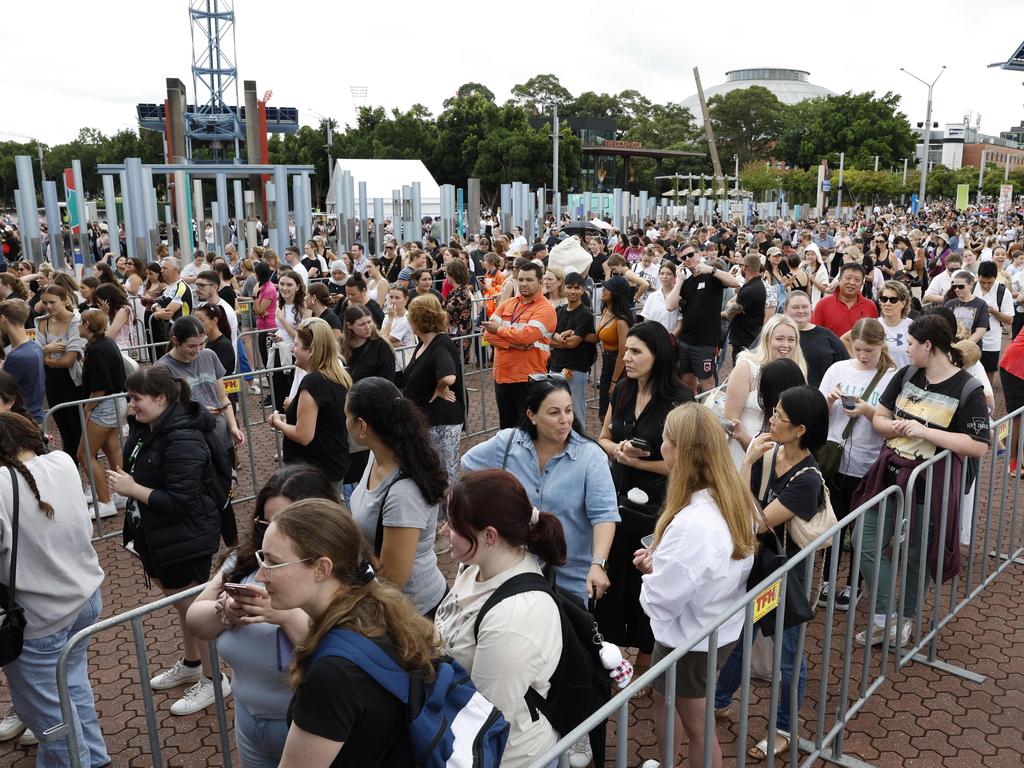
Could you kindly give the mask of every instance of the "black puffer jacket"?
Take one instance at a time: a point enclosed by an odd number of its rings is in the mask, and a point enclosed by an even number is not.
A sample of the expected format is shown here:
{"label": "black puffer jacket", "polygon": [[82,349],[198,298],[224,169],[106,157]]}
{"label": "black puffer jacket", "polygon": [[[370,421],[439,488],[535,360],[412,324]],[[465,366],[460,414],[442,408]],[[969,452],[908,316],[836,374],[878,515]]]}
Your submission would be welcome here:
{"label": "black puffer jacket", "polygon": [[[215,431],[216,417],[193,402],[186,406],[176,402],[164,411],[153,427],[130,420],[130,432],[124,448],[126,462],[141,440],[141,445],[131,465],[131,474],[136,482],[153,490],[147,504],[139,504],[144,547],[153,562],[164,566],[214,553],[219,549],[220,525],[219,512],[210,491],[213,470],[205,433]],[[125,519],[125,540],[131,539],[130,520]]]}

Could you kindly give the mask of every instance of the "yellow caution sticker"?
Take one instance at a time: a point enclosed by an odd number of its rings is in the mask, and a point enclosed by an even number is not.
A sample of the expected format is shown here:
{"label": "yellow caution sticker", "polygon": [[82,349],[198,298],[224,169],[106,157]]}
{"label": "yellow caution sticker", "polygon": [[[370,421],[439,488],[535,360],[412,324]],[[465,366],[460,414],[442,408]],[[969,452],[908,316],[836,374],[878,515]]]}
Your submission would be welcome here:
{"label": "yellow caution sticker", "polygon": [[240,379],[233,379],[229,380],[224,380],[224,389],[227,394],[235,394],[239,393],[240,389]]}
{"label": "yellow caution sticker", "polygon": [[781,584],[781,579],[770,585],[755,597],[754,602],[754,613],[753,620],[755,623],[761,619],[773,610],[778,607]]}
{"label": "yellow caution sticker", "polygon": [[26,335],[29,340],[35,340],[36,336],[36,328],[26,328],[25,331]]}
{"label": "yellow caution sticker", "polygon": [[1009,435],[1009,429],[1010,425],[1008,421],[1000,425],[998,432],[998,439],[1005,442]]}

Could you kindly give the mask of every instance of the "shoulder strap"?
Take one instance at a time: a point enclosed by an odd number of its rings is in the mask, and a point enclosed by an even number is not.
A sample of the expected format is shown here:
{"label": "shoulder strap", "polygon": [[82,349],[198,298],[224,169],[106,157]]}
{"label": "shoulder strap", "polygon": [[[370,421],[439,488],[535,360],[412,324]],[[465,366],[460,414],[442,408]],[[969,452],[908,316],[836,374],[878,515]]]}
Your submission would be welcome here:
{"label": "shoulder strap", "polygon": [[499,586],[488,598],[478,613],[474,625],[474,639],[477,638],[480,626],[484,618],[491,609],[508,597],[527,592],[536,591],[544,591],[554,596],[551,586],[543,575],[535,573],[523,573],[512,577]]}
{"label": "shoulder strap", "polygon": [[12,540],[8,595],[8,604],[4,608],[8,613],[16,609],[16,570],[19,530],[19,519],[20,495],[17,472],[12,466],[8,466],[8,470],[11,476],[13,504],[12,527]]}
{"label": "shoulder strap", "polygon": [[1005,298],[1006,287],[1003,283],[999,283],[997,289],[997,304],[996,309],[1002,312],[1001,307],[1004,296]]}
{"label": "shoulder strap", "polygon": [[778,448],[776,448],[771,451],[765,453],[762,457],[761,462],[762,470],[759,491],[757,501],[759,505],[763,503],[769,480],[769,476],[774,465],[775,458]]}
{"label": "shoulder strap", "polygon": [[332,629],[324,636],[310,658],[309,665],[324,656],[334,656],[347,659],[355,664],[391,694],[404,703],[408,703],[409,693],[409,675],[385,652],[376,643],[353,631],[341,629]]}
{"label": "shoulder strap", "polygon": [[[876,372],[876,373],[863,393],[861,399],[865,400],[871,395],[885,373],[887,369],[883,369]],[[849,420],[842,434],[842,438],[844,442],[850,438],[855,421],[858,417],[853,415]]]}
{"label": "shoulder strap", "polygon": [[386,502],[391,489],[398,482],[408,477],[400,468],[398,475],[386,488],[380,502],[378,518],[376,526],[374,548],[374,554],[378,557],[380,556],[383,542],[384,532],[384,522],[383,520]]}
{"label": "shoulder strap", "polygon": [[501,469],[505,471],[508,460],[510,449],[513,441],[519,428],[512,428],[508,439],[505,446],[501,465]]}

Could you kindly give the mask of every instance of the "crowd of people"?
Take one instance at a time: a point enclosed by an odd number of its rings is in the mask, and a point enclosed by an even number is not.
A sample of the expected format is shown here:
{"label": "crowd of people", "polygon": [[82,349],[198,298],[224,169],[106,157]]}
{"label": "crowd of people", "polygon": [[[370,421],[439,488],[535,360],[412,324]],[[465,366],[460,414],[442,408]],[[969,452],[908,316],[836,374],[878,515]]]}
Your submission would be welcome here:
{"label": "crowd of people", "polygon": [[[742,611],[718,628],[718,680],[708,679],[706,625],[745,594],[756,551],[770,539],[782,539],[789,557],[800,551],[787,525],[817,518],[829,497],[839,519],[945,448],[952,452],[946,539],[969,543],[973,488],[960,485],[962,463],[975,466],[991,446],[992,381],[998,370],[1007,413],[1024,406],[1024,342],[1015,335],[1024,319],[1024,245],[1015,225],[936,206],[915,215],[901,210],[866,212],[850,223],[774,221],[753,225],[642,221],[621,234],[610,225],[569,237],[573,222],[541,221],[535,243],[484,218],[480,232],[441,245],[430,226],[418,242],[396,242],[383,223],[378,257],[356,245],[336,257],[326,232],[284,251],[197,248],[188,259],[164,245],[151,265],[101,248],[86,277],[20,261],[0,275],[0,462],[12,472],[0,474],[0,583],[8,578],[13,520],[22,531],[17,595],[28,620],[24,652],[5,668],[13,699],[0,738],[31,735],[59,722],[52,652],[99,616],[103,571],[90,541],[90,516],[121,516],[124,543],[163,596],[201,588],[197,598],[175,603],[180,653],[148,682],[154,690],[186,688],[169,709],[181,716],[204,711],[220,692],[234,697],[236,746],[243,766],[410,765],[404,706],[359,663],[317,650],[337,628],[365,636],[404,671],[429,680],[441,655],[453,657],[509,724],[502,766],[526,766],[555,743],[561,733],[528,702],[551,694],[564,648],[561,605],[543,590],[514,593],[477,617],[504,582],[526,574],[542,574],[594,617],[605,639],[628,651],[640,672],[681,646],[694,646],[677,664],[674,702],[655,685],[658,713],[676,712],[674,754],[704,755],[704,700],[713,695],[718,717],[728,717],[743,670]],[[892,509],[866,514],[857,584],[851,556],[837,583],[822,583],[811,602],[850,611],[867,585],[878,593],[875,613],[856,639],[860,644],[905,643],[890,615],[924,600],[917,584],[956,573],[959,551],[934,552],[938,505],[918,494],[904,598],[890,605]],[[264,483],[251,512],[239,518],[229,499],[232,469],[251,434],[238,408],[249,397],[281,444],[282,466]],[[776,743],[751,746],[752,759],[787,748],[808,672],[795,624],[774,639],[782,645]],[[70,676],[82,765],[109,764],[89,684],[85,643],[72,655]],[[466,370],[492,376],[497,433],[462,450],[470,415]],[[66,765],[66,746],[59,739],[39,745],[39,765]],[[592,761],[592,744],[584,737],[569,752],[574,768]],[[232,674],[211,665],[209,640]],[[721,748],[712,732],[713,765],[721,765]]]}

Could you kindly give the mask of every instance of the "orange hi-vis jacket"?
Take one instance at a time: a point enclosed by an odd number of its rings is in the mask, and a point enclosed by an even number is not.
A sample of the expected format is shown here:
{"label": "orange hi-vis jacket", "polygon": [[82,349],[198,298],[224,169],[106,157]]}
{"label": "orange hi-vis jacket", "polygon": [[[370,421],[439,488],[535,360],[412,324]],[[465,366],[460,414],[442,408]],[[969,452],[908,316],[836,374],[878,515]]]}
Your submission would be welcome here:
{"label": "orange hi-vis jacket", "polygon": [[526,301],[520,296],[511,298],[501,303],[490,319],[500,321],[500,326],[495,333],[485,332],[484,338],[494,349],[494,380],[498,384],[526,382],[530,374],[546,372],[550,349],[549,341],[557,326],[555,309],[545,297],[539,293],[532,301]]}

